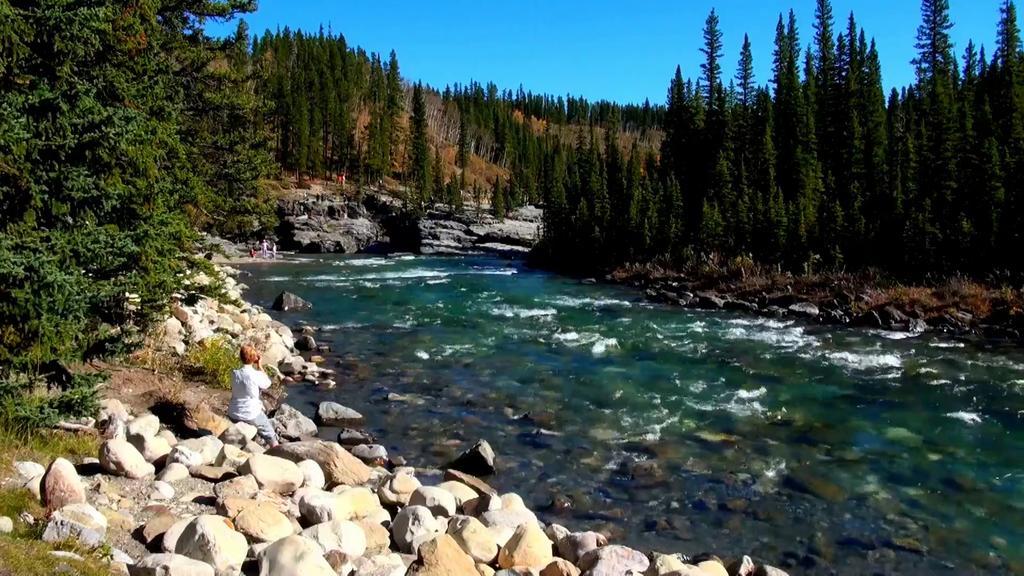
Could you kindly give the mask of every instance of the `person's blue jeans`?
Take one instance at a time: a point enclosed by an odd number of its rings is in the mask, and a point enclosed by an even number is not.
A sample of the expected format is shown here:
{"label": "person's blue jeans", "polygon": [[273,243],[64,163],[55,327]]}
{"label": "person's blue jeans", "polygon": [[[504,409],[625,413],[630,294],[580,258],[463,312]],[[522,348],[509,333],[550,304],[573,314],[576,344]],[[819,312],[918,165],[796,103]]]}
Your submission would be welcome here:
{"label": "person's blue jeans", "polygon": [[257,429],[258,434],[267,444],[272,446],[278,444],[279,440],[276,432],[270,420],[266,414],[261,412],[257,417],[250,419],[246,419],[230,418],[235,422],[244,422],[253,426]]}

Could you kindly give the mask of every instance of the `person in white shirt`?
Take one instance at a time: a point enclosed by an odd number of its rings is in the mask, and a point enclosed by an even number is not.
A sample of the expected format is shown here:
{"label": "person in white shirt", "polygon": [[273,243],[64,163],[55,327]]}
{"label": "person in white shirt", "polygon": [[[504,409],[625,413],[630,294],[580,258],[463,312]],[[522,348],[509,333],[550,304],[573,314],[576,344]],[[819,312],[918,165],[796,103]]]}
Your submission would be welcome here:
{"label": "person in white shirt", "polygon": [[260,365],[261,358],[259,353],[253,346],[246,344],[241,347],[240,357],[243,367],[232,372],[232,396],[228,410],[228,417],[234,422],[244,422],[256,426],[259,436],[272,448],[279,444],[278,438],[270,420],[264,411],[260,395],[261,391],[269,388],[271,384],[269,377],[262,369]]}

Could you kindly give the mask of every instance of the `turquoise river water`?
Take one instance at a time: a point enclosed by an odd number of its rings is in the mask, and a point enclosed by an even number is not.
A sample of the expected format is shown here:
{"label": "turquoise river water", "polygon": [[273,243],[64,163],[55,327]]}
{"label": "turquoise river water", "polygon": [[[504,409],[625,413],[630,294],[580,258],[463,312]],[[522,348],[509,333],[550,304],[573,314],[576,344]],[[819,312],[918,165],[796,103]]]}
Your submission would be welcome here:
{"label": "turquoise river water", "polygon": [[[1024,554],[1024,356],[1019,350],[989,350],[937,336],[849,330],[718,312],[693,311],[647,303],[638,292],[621,287],[594,285],[531,269],[518,262],[482,257],[331,257],[280,264],[243,266],[250,300],[267,306],[284,289],[313,302],[313,311],[276,316],[293,327],[305,322],[318,326],[317,341],[332,346],[326,365],[338,371],[336,389],[292,386],[289,401],[310,415],[320,400],[334,399],[365,414],[366,426],[389,451],[419,466],[439,466],[478,438],[488,438],[500,458],[496,486],[520,493],[545,519],[576,528],[606,529],[619,541],[645,549],[686,553],[749,554],[799,574],[963,574],[1022,573]],[[388,391],[407,396],[407,402],[386,402]]]}

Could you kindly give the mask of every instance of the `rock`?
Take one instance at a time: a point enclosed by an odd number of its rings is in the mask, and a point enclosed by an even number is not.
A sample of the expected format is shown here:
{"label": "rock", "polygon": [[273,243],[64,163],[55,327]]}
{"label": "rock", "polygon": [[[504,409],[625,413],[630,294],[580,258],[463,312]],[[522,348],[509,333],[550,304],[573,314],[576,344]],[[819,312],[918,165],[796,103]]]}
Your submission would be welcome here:
{"label": "rock", "polygon": [[340,427],[359,422],[363,420],[363,415],[352,409],[335,402],[321,402],[318,407],[317,414],[317,421],[322,425]]}
{"label": "rock", "polygon": [[241,422],[233,424],[221,433],[219,439],[226,445],[230,445],[239,448],[244,448],[249,441],[254,440],[258,432],[255,427],[247,423]]}
{"label": "rock", "polygon": [[312,304],[298,296],[290,292],[284,291],[277,296],[272,305],[273,310],[285,312],[307,310],[312,309]]}
{"label": "rock", "polygon": [[367,540],[363,529],[356,523],[346,520],[334,520],[314,525],[302,531],[301,535],[315,542],[322,548],[324,553],[334,550],[340,552],[353,559],[363,556],[367,549]]}
{"label": "rock", "polygon": [[704,574],[708,576],[730,576],[724,565],[723,565],[721,561],[714,559],[706,560],[697,563],[697,568]]}
{"label": "rock", "polygon": [[42,465],[38,463],[30,461],[14,461],[14,468],[16,476],[12,479],[18,484],[23,485],[33,478],[44,475],[47,469]]}
{"label": "rock", "polygon": [[575,564],[579,563],[580,559],[587,553],[608,544],[607,538],[602,534],[595,532],[590,531],[586,532],[578,532],[569,534],[556,542],[558,550],[560,556]]}
{"label": "rock", "polygon": [[128,423],[130,416],[129,412],[120,400],[112,398],[105,398],[99,401],[99,409],[96,418],[98,424],[104,424],[113,420]]}
{"label": "rock", "polygon": [[788,573],[778,568],[769,565],[763,564],[759,564],[753,576],[788,576]]}
{"label": "rock", "polygon": [[316,425],[313,421],[291,406],[287,404],[282,404],[275,413],[272,423],[276,432],[283,438],[289,440],[299,440],[306,437],[313,437],[317,435],[318,429]]}
{"label": "rock", "polygon": [[295,530],[290,519],[272,506],[252,506],[241,511],[233,520],[236,530],[246,536],[253,542],[273,542],[294,534]]}
{"label": "rock", "polygon": [[450,520],[447,532],[465,552],[471,556],[476,563],[490,564],[496,559],[499,551],[499,546],[492,532],[475,518],[467,516],[456,516]]}
{"label": "rock", "polygon": [[480,495],[494,495],[498,493],[484,481],[476,476],[453,469],[444,470],[444,480],[449,481],[456,481],[468,486],[474,490]]}
{"label": "rock", "polygon": [[177,517],[170,513],[164,513],[155,515],[151,518],[142,526],[141,531],[142,541],[147,547],[152,545],[158,538],[162,538],[167,531],[175,524],[179,521]]}
{"label": "rock", "polygon": [[304,478],[296,463],[286,459],[266,454],[252,455],[243,465],[239,467],[238,472],[243,475],[249,474],[253,476],[261,489],[280,494],[291,494],[301,486]]}
{"label": "rock", "polygon": [[234,470],[238,468],[249,458],[250,454],[237,447],[230,445],[224,445],[220,453],[215,461],[215,465]]}
{"label": "rock", "polygon": [[166,482],[162,481],[155,481],[153,484],[153,491],[150,497],[155,500],[168,500],[173,498],[175,494],[174,488]]}
{"label": "rock", "polygon": [[53,543],[65,541],[75,541],[83,547],[91,549],[96,547],[103,543],[108,525],[107,519],[93,507],[84,503],[73,503],[65,506],[53,512],[50,517],[42,536],[42,541]]}
{"label": "rock", "polygon": [[154,464],[149,463],[135,447],[127,441],[122,439],[112,439],[106,441],[101,445],[99,453],[100,467],[109,474],[135,479],[143,478],[155,474]]}
{"label": "rock", "polygon": [[304,460],[296,464],[302,473],[304,478],[303,487],[307,487],[322,490],[326,485],[326,480],[323,471],[315,461],[311,460]]}
{"label": "rock", "polygon": [[316,350],[317,345],[314,338],[309,335],[301,335],[296,339],[295,344],[295,349],[302,351],[311,351]]}
{"label": "rock", "polygon": [[651,562],[648,568],[644,573],[645,576],[667,576],[671,574],[673,576],[701,576],[699,570],[696,566],[688,565],[677,555],[654,553],[651,558]]}
{"label": "rock", "polygon": [[580,576],[580,570],[567,560],[560,558],[556,558],[541,570],[539,576]]}
{"label": "rock", "polygon": [[[57,510],[70,504],[83,503],[87,502],[85,487],[74,465],[69,461],[63,458],[56,458],[45,471],[41,471],[42,477],[40,488],[40,494],[42,502],[49,510]],[[43,466],[30,462],[20,462],[22,466],[18,468],[18,473],[22,474],[35,471]],[[28,464],[35,464],[35,466],[28,466]]]}
{"label": "rock", "polygon": [[191,469],[191,475],[196,478],[209,482],[218,483],[236,477],[237,473],[234,469],[222,466],[202,465]]}
{"label": "rock", "polygon": [[590,576],[620,576],[630,573],[642,574],[649,566],[650,562],[645,555],[635,550],[619,545],[602,546],[588,552],[581,557],[578,564],[579,568]]}
{"label": "rock", "polygon": [[188,468],[179,462],[173,462],[175,463],[167,464],[157,477],[158,480],[165,482],[172,483],[187,479],[190,475]]}
{"label": "rock", "polygon": [[698,308],[708,310],[719,310],[724,308],[725,304],[725,300],[713,293],[702,292],[700,293],[696,293],[690,303],[692,305]]}
{"label": "rock", "polygon": [[381,463],[386,462],[388,455],[386,448],[378,444],[364,444],[355,446],[351,450],[352,455],[367,463]]}
{"label": "rock", "polygon": [[282,457],[297,463],[303,460],[312,460],[319,464],[325,475],[328,485],[357,485],[366,483],[370,478],[371,469],[337,444],[320,440],[300,441],[281,445],[268,451],[267,454]]}
{"label": "rock", "polygon": [[146,413],[139,416],[128,422],[126,432],[128,436],[140,436],[144,438],[152,438],[156,436],[160,429],[161,424],[158,417],[150,413]]}
{"label": "rock", "polygon": [[150,555],[143,558],[138,562],[128,567],[130,576],[215,576],[214,568],[208,564],[177,554],[163,553]]}
{"label": "rock", "polygon": [[203,515],[189,521],[175,543],[175,553],[210,564],[214,569],[217,576],[237,576],[247,555],[248,545],[245,536],[233,529],[230,521],[224,517],[212,515]]}
{"label": "rock", "polygon": [[422,486],[413,492],[409,500],[409,505],[426,506],[434,516],[449,517],[455,514],[457,506],[455,496],[451,493],[441,488],[437,487]]}
{"label": "rock", "polygon": [[477,499],[479,496],[476,491],[460,482],[452,481],[444,481],[437,487],[453,495],[457,506],[461,508],[466,502]]}
{"label": "rock", "polygon": [[423,543],[419,548],[419,559],[409,568],[408,575],[413,576],[464,576],[476,574],[475,564],[470,556],[461,549],[451,536],[442,535],[438,537]]}
{"label": "rock", "polygon": [[798,302],[790,305],[788,309],[789,312],[796,316],[804,318],[816,318],[820,312],[818,307],[812,303],[808,302]]}
{"label": "rock", "polygon": [[546,566],[553,559],[552,548],[552,543],[547,537],[537,523],[524,523],[519,526],[509,540],[500,550],[498,556],[498,565],[502,568],[509,568],[520,566],[539,568]]}
{"label": "rock", "polygon": [[175,549],[178,540],[185,529],[196,516],[189,516],[178,520],[165,530],[161,544],[161,549],[165,552],[173,553]]}
{"label": "rock", "polygon": [[393,553],[388,553],[366,558],[357,559],[354,563],[355,569],[353,576],[405,576],[407,568],[400,555]]}
{"label": "rock", "polygon": [[129,434],[127,438],[130,444],[136,448],[146,461],[153,464],[157,464],[162,462],[170,452],[172,448],[166,439],[157,435],[149,437],[139,434]]}
{"label": "rock", "polygon": [[451,469],[477,476],[488,476],[495,473],[495,455],[489,443],[485,440],[480,440],[473,446],[464,452],[457,458],[445,466],[446,469]]}
{"label": "rock", "polygon": [[10,517],[6,516],[0,516],[0,534],[9,534],[14,531],[14,526],[13,521]]}
{"label": "rock", "polygon": [[396,470],[395,474],[381,484],[377,492],[382,503],[389,505],[397,505],[404,506],[408,504],[413,492],[421,486],[420,482],[414,477],[410,468]]}
{"label": "rock", "polygon": [[562,525],[552,523],[545,526],[545,533],[551,541],[557,545],[562,539],[570,535],[570,531]]}
{"label": "rock", "polygon": [[730,576],[753,576],[756,571],[756,567],[750,556],[744,555],[742,558],[731,563],[727,570]]}
{"label": "rock", "polygon": [[180,464],[189,470],[203,465],[203,456],[201,453],[182,445],[177,445],[172,448],[165,460],[167,466],[176,463]]}
{"label": "rock", "polygon": [[335,570],[325,558],[319,545],[315,542],[302,536],[291,536],[274,542],[261,553],[259,559],[259,576],[337,576]]}
{"label": "rock", "polygon": [[423,506],[407,506],[398,512],[391,526],[391,534],[400,552],[409,553],[416,553],[421,544],[438,536],[442,531],[442,527],[427,508]]}
{"label": "rock", "polygon": [[484,525],[493,528],[506,528],[514,530],[522,524],[529,523],[537,523],[537,518],[533,512],[525,508],[519,509],[507,509],[503,508],[498,510],[490,510],[480,515],[479,518]]}
{"label": "rock", "polygon": [[838,485],[822,477],[815,475],[809,471],[800,469],[794,469],[789,472],[785,478],[784,485],[790,489],[812,495],[829,502],[843,502],[846,498],[846,492]]}
{"label": "rock", "polygon": [[199,454],[201,458],[201,465],[212,465],[216,463],[224,447],[224,443],[216,436],[208,435],[206,436],[180,441],[174,448],[185,448],[193,451]]}
{"label": "rock", "polygon": [[[390,532],[383,524],[376,520],[370,519],[362,519],[355,522],[362,530],[366,541],[366,555],[372,555],[383,554],[388,552],[391,542]],[[390,516],[388,516],[388,523],[390,526]]]}

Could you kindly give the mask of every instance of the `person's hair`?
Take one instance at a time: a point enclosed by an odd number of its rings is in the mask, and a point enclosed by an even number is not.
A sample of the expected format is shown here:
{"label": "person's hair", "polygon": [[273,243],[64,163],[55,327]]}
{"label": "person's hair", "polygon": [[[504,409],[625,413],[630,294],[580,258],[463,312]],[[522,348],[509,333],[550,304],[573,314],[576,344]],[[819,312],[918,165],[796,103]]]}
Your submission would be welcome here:
{"label": "person's hair", "polygon": [[254,346],[246,344],[240,348],[239,356],[242,363],[248,365],[257,363],[261,358],[260,354]]}

